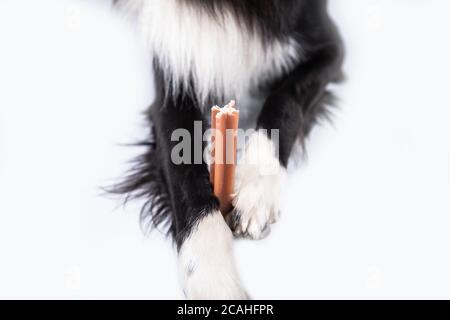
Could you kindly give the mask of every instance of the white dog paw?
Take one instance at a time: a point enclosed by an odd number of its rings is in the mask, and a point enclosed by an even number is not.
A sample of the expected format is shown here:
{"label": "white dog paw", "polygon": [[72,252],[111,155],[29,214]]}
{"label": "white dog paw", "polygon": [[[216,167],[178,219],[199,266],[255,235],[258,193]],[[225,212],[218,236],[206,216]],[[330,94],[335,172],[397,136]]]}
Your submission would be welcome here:
{"label": "white dog paw", "polygon": [[242,285],[235,267],[234,258],[232,249],[233,237],[231,232],[224,220],[221,213],[218,211],[209,214],[200,220],[183,243],[179,252],[179,273],[185,295],[189,299],[212,299],[241,300],[249,298],[245,290]]}
{"label": "white dog paw", "polygon": [[269,225],[276,222],[279,216],[279,194],[284,182],[286,175],[286,170],[280,165],[274,149],[274,145],[264,132],[257,131],[251,136],[238,168],[237,179],[233,204],[235,208],[229,220],[229,224],[235,235],[258,239],[264,238],[270,231]]}

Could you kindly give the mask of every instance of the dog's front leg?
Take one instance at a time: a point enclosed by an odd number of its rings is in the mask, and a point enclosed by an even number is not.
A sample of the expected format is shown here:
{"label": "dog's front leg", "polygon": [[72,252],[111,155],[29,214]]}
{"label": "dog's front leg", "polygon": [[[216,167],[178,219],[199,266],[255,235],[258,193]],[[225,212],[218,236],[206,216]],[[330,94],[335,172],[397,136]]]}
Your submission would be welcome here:
{"label": "dog's front leg", "polygon": [[307,135],[320,116],[324,116],[327,93],[326,86],[340,75],[340,67],[342,59],[342,49],[339,43],[330,43],[309,53],[309,58],[301,63],[289,74],[276,85],[264,104],[257,121],[257,131],[250,137],[238,168],[238,174],[234,202],[235,210],[231,222],[231,226],[236,235],[242,235],[255,239],[261,238],[268,234],[269,229],[268,224],[275,222],[279,213],[278,198],[286,176],[286,169],[294,143],[299,139],[303,140]]}
{"label": "dog's front leg", "polygon": [[[190,299],[243,299],[248,296],[242,286],[235,267],[232,247],[233,243],[233,236],[228,226],[221,215],[217,198],[213,194],[207,166],[202,156],[205,145],[202,140],[203,124],[200,134],[194,133],[203,119],[202,113],[193,100],[185,96],[176,98],[168,97],[155,104],[151,109],[151,117],[154,124],[160,158],[171,201],[171,208],[179,259],[179,274],[186,297]],[[182,135],[187,140],[181,141]]]}

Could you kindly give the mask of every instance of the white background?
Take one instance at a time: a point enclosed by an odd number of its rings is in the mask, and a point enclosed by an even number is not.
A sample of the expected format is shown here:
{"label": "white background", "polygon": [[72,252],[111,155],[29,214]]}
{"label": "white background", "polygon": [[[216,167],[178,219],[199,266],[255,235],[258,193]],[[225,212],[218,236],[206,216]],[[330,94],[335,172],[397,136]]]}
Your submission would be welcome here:
{"label": "white background", "polygon": [[[450,2],[443,0],[344,0],[331,2],[331,11],[347,43],[345,70],[349,80],[336,90],[341,99],[333,126],[326,124],[315,130],[308,144],[310,157],[292,174],[284,195],[282,218],[267,239],[259,242],[237,241],[236,253],[241,275],[251,295],[258,298],[450,298],[450,202],[450,137],[448,92],[450,46],[448,39]],[[0,0],[0,298],[183,298],[177,282],[175,254],[171,242],[156,232],[145,238],[138,226],[138,203],[122,209],[118,202],[101,195],[100,186],[110,183],[127,168],[126,162],[140,151],[118,145],[140,139],[144,131],[141,113],[152,100],[152,85],[148,60],[130,26],[109,10],[109,1],[31,0]]]}

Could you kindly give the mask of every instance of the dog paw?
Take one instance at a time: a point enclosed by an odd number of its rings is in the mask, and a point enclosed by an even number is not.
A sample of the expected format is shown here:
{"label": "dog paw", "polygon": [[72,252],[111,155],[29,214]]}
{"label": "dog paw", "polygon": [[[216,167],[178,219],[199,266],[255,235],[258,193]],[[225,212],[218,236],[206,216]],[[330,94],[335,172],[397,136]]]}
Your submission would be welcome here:
{"label": "dog paw", "polygon": [[253,239],[261,239],[268,235],[270,231],[270,225],[276,222],[279,216],[279,194],[285,179],[286,173],[285,169],[279,165],[279,161],[275,154],[274,146],[271,140],[267,138],[266,134],[258,131],[251,136],[243,156],[238,167],[237,180],[235,188],[235,194],[233,202],[234,210],[228,220],[230,227],[236,236],[247,237]]}
{"label": "dog paw", "polygon": [[250,299],[242,285],[235,267],[232,248],[233,238],[232,234],[219,211],[207,215],[199,221],[182,244],[179,253],[179,272],[185,296],[189,299],[202,300],[209,299],[214,299],[239,300]]}

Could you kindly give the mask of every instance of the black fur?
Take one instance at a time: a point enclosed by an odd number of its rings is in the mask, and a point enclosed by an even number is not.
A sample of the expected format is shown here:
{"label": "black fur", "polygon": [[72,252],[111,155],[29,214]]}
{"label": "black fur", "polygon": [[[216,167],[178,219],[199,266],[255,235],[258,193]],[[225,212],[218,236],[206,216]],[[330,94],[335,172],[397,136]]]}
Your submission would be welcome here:
{"label": "black fur", "polygon": [[[178,0],[184,1],[200,10],[205,10],[219,18],[225,8],[233,13],[248,28],[243,28],[243,32],[256,32],[261,34],[265,42],[292,37],[299,42],[305,57],[291,72],[271,81],[265,88],[263,93],[267,98],[258,117],[257,128],[280,129],[280,164],[287,166],[293,145],[299,139],[303,141],[320,117],[327,116],[327,108],[331,95],[326,88],[328,84],[341,79],[341,66],[343,58],[343,45],[336,29],[327,13],[327,0]],[[192,85],[175,94],[164,82],[164,75],[155,58],[155,82],[157,86],[157,95],[154,103],[147,113],[147,118],[151,128],[151,136],[145,144],[146,152],[137,159],[134,167],[128,177],[113,191],[126,195],[127,199],[136,198],[144,198],[146,202],[141,211],[141,222],[156,225],[169,222],[169,230],[179,247],[195,222],[205,214],[218,207],[218,201],[213,195],[206,163],[174,165],[170,159],[170,151],[174,144],[170,139],[171,132],[177,128],[185,128],[192,131],[193,120],[201,120],[208,124],[209,112],[205,114],[194,93],[196,88]],[[211,100],[217,103],[221,102],[220,98],[212,96]],[[185,116],[179,117],[179,110],[183,110]]]}
{"label": "black fur", "polygon": [[[155,64],[156,100],[147,112],[147,119],[151,127],[150,138],[151,142],[142,144],[147,148],[146,153],[135,160],[135,165],[123,182],[112,188],[112,192],[126,195],[127,199],[144,198],[146,202],[142,208],[140,216],[143,223],[156,227],[167,222],[169,226],[168,230],[179,247],[192,226],[202,215],[218,208],[218,200],[212,193],[212,188],[209,181],[209,173],[206,163],[198,164],[173,164],[170,157],[172,148],[177,143],[170,141],[170,136],[174,129],[185,128],[192,132],[194,120],[201,120],[205,125],[207,121],[200,109],[196,100],[184,90],[177,94],[172,94],[163,81],[164,77],[163,71]],[[184,117],[180,117],[180,110],[183,110]]]}

